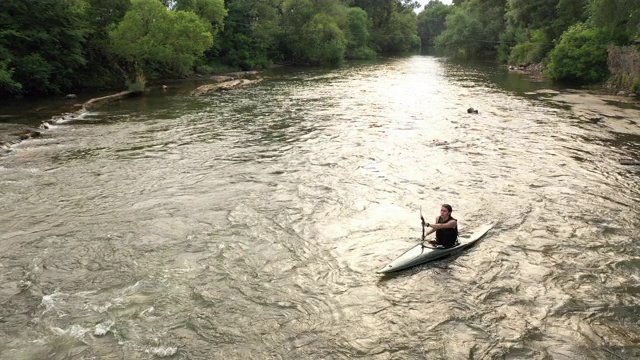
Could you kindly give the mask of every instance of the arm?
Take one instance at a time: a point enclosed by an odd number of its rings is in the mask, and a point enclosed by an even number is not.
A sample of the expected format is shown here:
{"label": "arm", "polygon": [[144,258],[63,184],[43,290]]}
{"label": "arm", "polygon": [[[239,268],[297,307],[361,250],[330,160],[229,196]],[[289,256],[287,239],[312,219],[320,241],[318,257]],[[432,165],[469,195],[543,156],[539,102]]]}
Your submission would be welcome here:
{"label": "arm", "polygon": [[[425,224],[429,227],[430,227],[429,231],[426,233],[425,237],[435,232],[436,230],[436,228],[432,227],[435,225],[433,224]],[[438,217],[436,217],[435,221],[437,224],[438,218]]]}
{"label": "arm", "polygon": [[454,228],[457,226],[457,222],[456,220],[450,219],[448,222],[439,224],[430,224],[430,226],[432,229],[429,233],[439,229]]}

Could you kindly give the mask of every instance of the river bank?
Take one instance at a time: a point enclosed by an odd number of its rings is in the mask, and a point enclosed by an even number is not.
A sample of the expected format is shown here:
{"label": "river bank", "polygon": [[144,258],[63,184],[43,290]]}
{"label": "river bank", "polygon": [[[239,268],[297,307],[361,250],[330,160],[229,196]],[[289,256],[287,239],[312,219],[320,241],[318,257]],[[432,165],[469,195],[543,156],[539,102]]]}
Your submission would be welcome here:
{"label": "river bank", "polygon": [[[637,94],[623,86],[618,82],[614,81],[613,78],[602,84],[583,87],[592,92],[606,96],[613,95],[624,97],[628,97],[635,101],[638,106],[640,106],[640,100],[637,95]],[[534,63],[536,64],[514,65],[507,65],[506,67],[509,72],[523,74],[535,81],[549,80],[545,75],[545,66],[541,63]]]}

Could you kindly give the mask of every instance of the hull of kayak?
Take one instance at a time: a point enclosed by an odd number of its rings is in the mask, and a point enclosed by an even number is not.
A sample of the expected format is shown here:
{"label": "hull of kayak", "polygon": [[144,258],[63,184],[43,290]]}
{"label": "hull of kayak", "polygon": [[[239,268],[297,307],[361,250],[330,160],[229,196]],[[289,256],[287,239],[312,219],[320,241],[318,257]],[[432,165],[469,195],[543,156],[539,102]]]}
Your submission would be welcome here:
{"label": "hull of kayak", "polygon": [[447,256],[461,251],[469,247],[484,236],[495,224],[487,224],[476,229],[470,234],[461,234],[459,237],[459,244],[451,248],[439,248],[428,245],[417,244],[384,267],[377,271],[377,273],[389,273],[402,270]]}

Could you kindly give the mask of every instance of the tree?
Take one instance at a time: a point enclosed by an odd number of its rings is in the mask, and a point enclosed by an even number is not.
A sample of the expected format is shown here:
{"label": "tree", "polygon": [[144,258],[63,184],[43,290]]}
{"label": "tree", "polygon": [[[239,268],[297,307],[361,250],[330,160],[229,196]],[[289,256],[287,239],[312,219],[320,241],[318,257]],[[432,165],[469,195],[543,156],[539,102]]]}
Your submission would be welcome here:
{"label": "tree", "polygon": [[444,4],[438,0],[428,2],[423,11],[418,14],[418,34],[420,37],[423,45],[435,45],[435,40],[446,28],[446,17],[453,11],[453,7]]}
{"label": "tree", "polygon": [[451,51],[468,56],[480,56],[486,53],[494,53],[497,49],[499,43],[500,35],[504,30],[505,26],[504,19],[504,15],[506,0],[466,0],[461,6],[454,6],[454,11],[446,17],[446,29],[436,40],[436,46],[441,49]]}
{"label": "tree", "polygon": [[417,16],[414,11],[404,10],[406,11],[392,13],[388,23],[384,26],[378,34],[379,38],[378,43],[382,51],[391,53],[402,52],[413,50],[419,50],[420,46],[420,39],[417,34]]}
{"label": "tree", "polygon": [[559,39],[560,35],[566,31],[571,25],[586,21],[588,17],[587,6],[589,0],[559,0],[556,9],[556,17],[551,26],[552,31],[551,34],[551,38],[555,40]]}
{"label": "tree", "polygon": [[83,51],[83,47],[87,33],[86,16],[87,3],[83,0],[41,0],[37,1],[3,0],[0,4],[0,71],[0,92],[46,94],[58,93],[73,88],[76,83],[76,71],[86,63]]}
{"label": "tree", "polygon": [[131,4],[131,0],[87,0],[89,5],[87,9],[88,32],[84,50],[87,61],[85,65],[79,70],[78,77],[82,85],[95,87],[110,86],[115,86],[120,85],[126,76],[118,66],[114,55],[110,50],[110,42],[107,30],[111,26],[118,23],[123,19]]}
{"label": "tree", "polygon": [[378,29],[385,25],[389,21],[391,14],[394,10],[395,0],[354,0],[353,5],[354,7],[358,7],[366,11],[370,18],[372,22],[373,29]]}
{"label": "tree", "polygon": [[[280,50],[296,64],[320,64],[329,63],[336,64],[343,60],[346,54],[347,38],[349,31],[349,9],[338,0],[286,0],[283,5],[282,28],[283,32]],[[338,54],[342,55],[338,60]]]}
{"label": "tree", "polygon": [[162,0],[165,5],[172,10],[177,11],[187,11],[195,13],[201,18],[209,22],[216,31],[223,28],[224,20],[228,13],[227,9],[225,7],[224,0]]}
{"label": "tree", "polygon": [[514,20],[514,23],[518,26],[522,26],[529,29],[542,29],[550,26],[552,22],[556,17],[556,6],[559,0],[507,0],[506,16]]}
{"label": "tree", "polygon": [[192,12],[182,11],[169,11],[159,0],[132,0],[132,7],[126,14],[123,20],[109,32],[112,43],[113,52],[133,65],[136,72],[141,71],[153,75],[167,73],[175,75],[185,75],[189,73],[196,58],[202,55],[214,43],[210,25]]}
{"label": "tree", "polygon": [[304,62],[314,64],[338,64],[345,58],[346,44],[346,40],[344,34],[332,17],[324,13],[319,13],[314,16],[311,21],[303,26],[302,31],[302,40],[303,46],[301,49],[301,57]]}
{"label": "tree", "polygon": [[628,36],[640,36],[640,0],[589,0],[588,11],[595,26],[597,26],[627,33]]}
{"label": "tree", "polygon": [[368,26],[369,19],[367,14],[364,10],[357,8],[349,8],[347,15],[347,28],[345,32],[347,40],[347,47],[346,49],[348,58],[356,59],[371,58],[375,57],[375,52],[368,46],[370,38],[370,34]]}
{"label": "tree", "polygon": [[226,64],[246,70],[263,68],[269,65],[277,56],[276,51],[281,34],[281,13],[282,0],[231,0],[227,2],[228,12],[224,28],[220,34],[220,40],[217,44],[217,52]]}
{"label": "tree", "polygon": [[474,54],[479,52],[482,44],[476,40],[482,33],[482,25],[480,21],[462,8],[456,8],[453,12],[446,17],[447,27],[436,39],[436,47],[457,53],[468,54]]}

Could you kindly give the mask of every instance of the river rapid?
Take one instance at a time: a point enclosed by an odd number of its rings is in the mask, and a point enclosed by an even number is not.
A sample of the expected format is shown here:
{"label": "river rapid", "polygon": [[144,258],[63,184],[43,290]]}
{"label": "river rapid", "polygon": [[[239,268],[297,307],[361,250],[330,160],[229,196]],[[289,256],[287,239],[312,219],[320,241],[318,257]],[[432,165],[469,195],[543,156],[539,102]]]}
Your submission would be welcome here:
{"label": "river rapid", "polygon": [[[23,141],[0,158],[0,359],[632,359],[640,357],[640,167],[619,165],[619,158],[640,158],[640,111],[636,106],[582,91],[555,89],[492,65],[461,64],[430,56],[416,56],[347,65],[337,69],[288,69],[271,71],[257,86],[200,97],[188,96],[195,84],[186,82],[83,115],[43,131],[42,138]],[[458,255],[385,277],[375,272],[416,243],[421,235],[419,209],[430,222],[444,203],[449,203],[467,231],[490,221],[498,223],[477,245]],[[480,113],[467,114],[470,105]]]}

